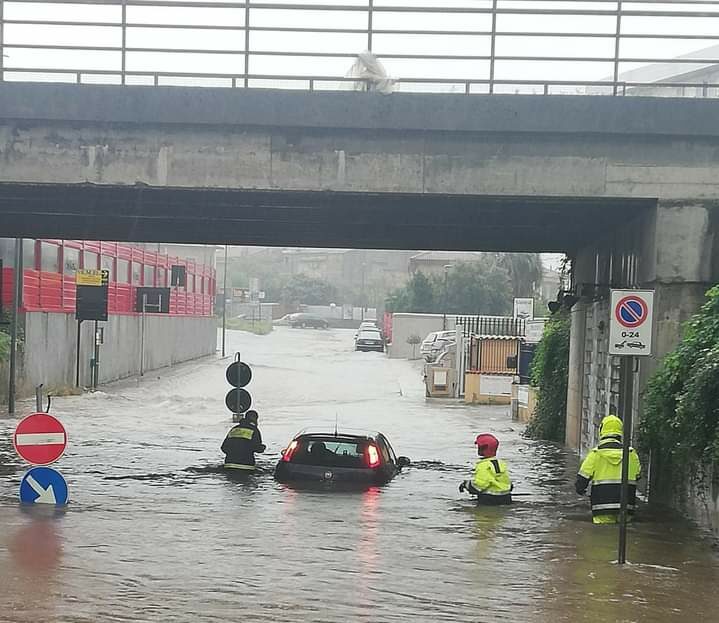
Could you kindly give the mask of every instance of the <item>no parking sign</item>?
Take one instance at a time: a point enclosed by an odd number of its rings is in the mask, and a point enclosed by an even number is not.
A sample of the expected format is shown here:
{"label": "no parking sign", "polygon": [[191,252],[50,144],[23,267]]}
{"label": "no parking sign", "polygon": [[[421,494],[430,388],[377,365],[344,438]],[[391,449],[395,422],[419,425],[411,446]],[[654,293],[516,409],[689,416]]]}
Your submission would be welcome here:
{"label": "no parking sign", "polygon": [[654,291],[628,290],[611,290],[611,302],[609,346],[610,355],[639,356],[648,356],[652,354],[653,316]]}

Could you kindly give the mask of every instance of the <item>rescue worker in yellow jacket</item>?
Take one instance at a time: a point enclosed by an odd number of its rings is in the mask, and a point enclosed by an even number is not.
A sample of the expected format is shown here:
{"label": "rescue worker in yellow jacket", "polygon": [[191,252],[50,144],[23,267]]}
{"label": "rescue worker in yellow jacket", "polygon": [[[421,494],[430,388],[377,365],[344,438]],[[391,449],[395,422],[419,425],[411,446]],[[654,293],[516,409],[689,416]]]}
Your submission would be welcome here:
{"label": "rescue worker in yellow jacket", "polygon": [[464,480],[459,487],[460,492],[468,491],[471,495],[476,495],[478,504],[487,505],[503,505],[512,503],[511,493],[513,486],[511,482],[506,463],[496,457],[499,441],[493,434],[485,433],[477,436],[475,442],[480,460],[476,463],[473,480]]}
{"label": "rescue worker in yellow jacket", "polygon": [[[623,422],[615,415],[608,415],[602,421],[600,429],[600,444],[591,450],[581,465],[576,481],[576,492],[582,496],[591,482],[591,504],[594,524],[616,524],[619,518],[620,508],[622,462],[623,450],[622,438],[623,432]],[[636,484],[641,475],[641,465],[636,451],[632,448],[629,455],[628,490],[628,514],[633,514],[636,508]]]}
{"label": "rescue worker in yellow jacket", "polygon": [[262,438],[258,426],[258,415],[256,411],[252,410],[246,412],[242,419],[228,433],[220,449],[226,454],[223,468],[251,472],[255,470],[255,452],[265,452],[266,447],[262,442]]}

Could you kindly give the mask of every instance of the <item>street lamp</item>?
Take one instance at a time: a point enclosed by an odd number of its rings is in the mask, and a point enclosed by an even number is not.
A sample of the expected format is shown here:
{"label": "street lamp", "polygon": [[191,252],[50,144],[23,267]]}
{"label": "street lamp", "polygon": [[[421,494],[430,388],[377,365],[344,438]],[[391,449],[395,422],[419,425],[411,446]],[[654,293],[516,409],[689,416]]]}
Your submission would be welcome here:
{"label": "street lamp", "polygon": [[447,329],[446,323],[447,321],[447,313],[446,313],[448,301],[448,273],[451,268],[453,268],[453,264],[444,265],[444,285],[443,318],[443,330]]}

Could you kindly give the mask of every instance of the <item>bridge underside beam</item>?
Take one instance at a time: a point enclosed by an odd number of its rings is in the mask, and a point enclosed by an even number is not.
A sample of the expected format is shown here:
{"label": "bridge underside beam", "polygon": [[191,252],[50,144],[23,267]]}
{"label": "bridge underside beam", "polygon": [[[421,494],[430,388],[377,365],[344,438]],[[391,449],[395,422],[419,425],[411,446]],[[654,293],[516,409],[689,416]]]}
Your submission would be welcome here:
{"label": "bridge underside beam", "polygon": [[0,226],[5,236],[94,239],[128,241],[365,248],[530,251],[572,251],[644,209],[652,208],[656,201],[643,199],[490,196],[431,194],[363,193],[325,191],[265,191],[80,184],[42,184],[0,183]]}

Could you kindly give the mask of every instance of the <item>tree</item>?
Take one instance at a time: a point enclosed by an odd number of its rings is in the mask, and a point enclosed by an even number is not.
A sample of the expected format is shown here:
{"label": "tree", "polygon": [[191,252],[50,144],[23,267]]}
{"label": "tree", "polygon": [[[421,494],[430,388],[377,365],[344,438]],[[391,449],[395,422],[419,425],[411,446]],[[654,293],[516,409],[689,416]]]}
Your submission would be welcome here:
{"label": "tree", "polygon": [[327,305],[336,301],[337,297],[337,292],[335,287],[331,284],[323,280],[314,278],[303,274],[297,274],[289,278],[282,288],[280,298],[283,303],[290,305],[297,305],[301,304],[312,305]]}
{"label": "tree", "polygon": [[437,305],[437,297],[442,295],[436,291],[436,284],[420,271],[416,271],[411,277],[404,287],[393,291],[389,296],[386,303],[386,310],[391,311],[418,313],[433,313]]}
{"label": "tree", "polygon": [[403,288],[396,289],[391,293],[386,302],[387,311],[422,313],[480,314],[497,315],[510,313],[512,304],[512,294],[506,269],[493,260],[476,263],[459,263],[447,272],[445,285],[445,274],[427,277],[420,270],[414,274]]}
{"label": "tree", "polygon": [[543,269],[540,255],[536,253],[500,253],[498,256],[498,263],[505,268],[508,272],[512,287],[513,297],[533,297],[542,279]]}

